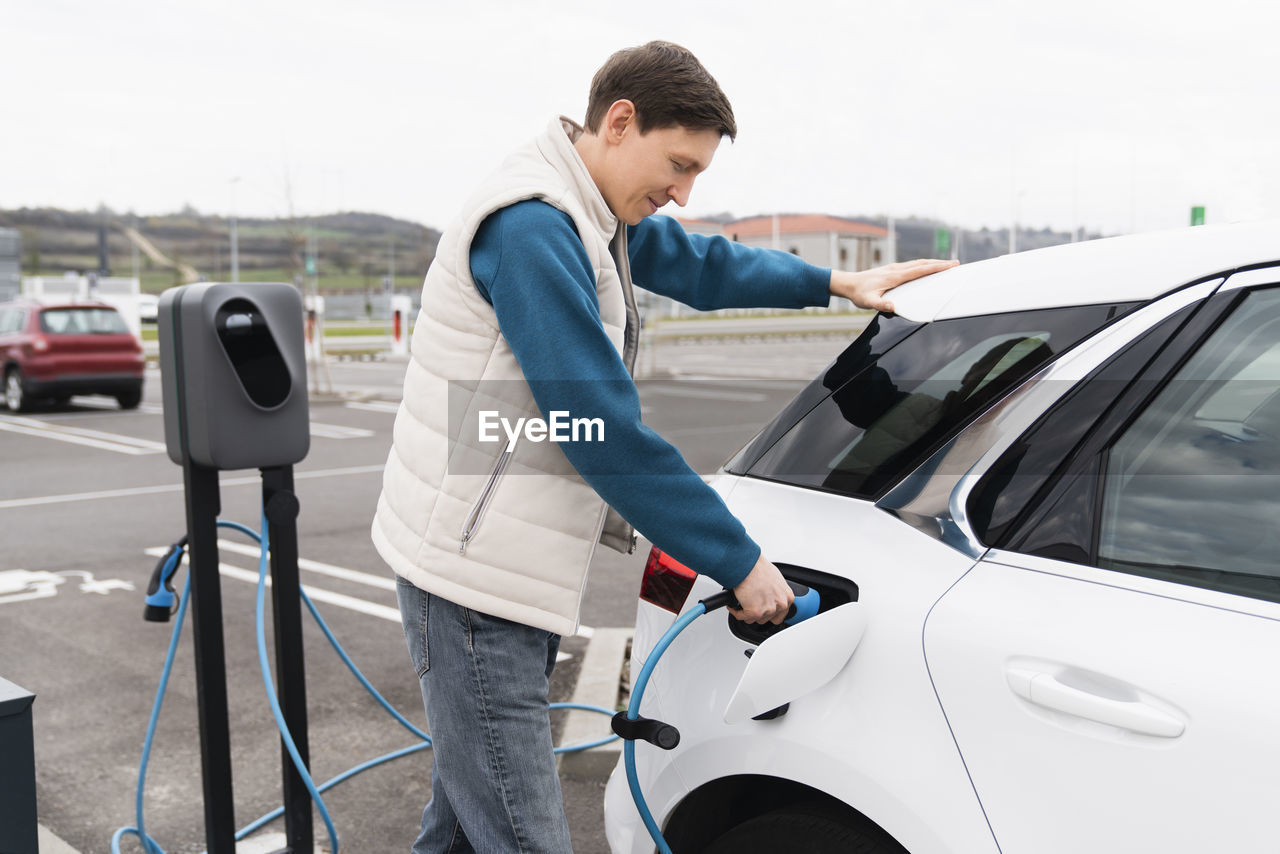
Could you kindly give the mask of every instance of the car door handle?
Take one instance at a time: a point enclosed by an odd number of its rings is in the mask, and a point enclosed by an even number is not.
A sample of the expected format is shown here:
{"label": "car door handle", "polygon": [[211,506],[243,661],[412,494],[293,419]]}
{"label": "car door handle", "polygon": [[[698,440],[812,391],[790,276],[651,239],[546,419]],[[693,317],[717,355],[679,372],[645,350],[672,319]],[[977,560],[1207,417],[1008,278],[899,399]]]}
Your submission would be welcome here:
{"label": "car door handle", "polygon": [[1049,673],[1010,667],[1006,672],[1009,685],[1015,694],[1032,703],[1052,710],[1150,736],[1172,738],[1180,736],[1185,731],[1185,722],[1164,711],[1140,701],[1125,701],[1102,696],[1064,683]]}

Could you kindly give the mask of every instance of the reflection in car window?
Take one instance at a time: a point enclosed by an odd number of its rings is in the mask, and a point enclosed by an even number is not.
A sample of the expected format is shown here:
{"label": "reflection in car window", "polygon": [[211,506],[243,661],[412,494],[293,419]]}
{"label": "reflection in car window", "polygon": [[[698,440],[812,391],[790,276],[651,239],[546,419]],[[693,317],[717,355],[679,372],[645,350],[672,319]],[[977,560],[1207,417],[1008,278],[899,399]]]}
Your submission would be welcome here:
{"label": "reflection in car window", "polygon": [[1280,442],[1280,288],[1252,293],[1221,325],[1110,449],[1106,462],[1098,543],[1098,566],[1280,602]]}
{"label": "reflection in car window", "polygon": [[750,471],[751,475],[867,498],[877,497],[987,406],[1060,353],[1119,314],[1127,307],[1100,305],[1052,309],[940,321],[928,324],[866,367],[815,408],[760,458]]}
{"label": "reflection in car window", "polygon": [[20,332],[24,324],[25,314],[24,310],[17,308],[10,308],[8,309],[0,310],[0,334],[6,335]]}
{"label": "reflection in car window", "polygon": [[116,334],[129,332],[117,310],[106,308],[69,308],[67,309],[49,309],[40,313],[40,325],[44,332],[54,334]]}
{"label": "reflection in car window", "polygon": [[877,314],[860,335],[786,406],[774,420],[725,465],[726,471],[735,474],[747,474],[762,455],[834,390],[838,389],[924,325],[893,315]]}
{"label": "reflection in car window", "polygon": [[[971,494],[966,511],[975,534],[983,544],[1079,562],[1091,562],[1092,529],[1097,487],[1083,486],[1069,497],[1056,497],[1057,509],[1046,517],[1042,512],[1048,493],[1067,472],[1064,464],[1102,418],[1125,418],[1114,406],[1129,390],[1138,390],[1134,383],[1161,350],[1199,308],[1199,303],[1180,309],[1134,341],[1061,398],[989,468]],[[1140,387],[1149,389],[1152,384],[1148,379]]]}

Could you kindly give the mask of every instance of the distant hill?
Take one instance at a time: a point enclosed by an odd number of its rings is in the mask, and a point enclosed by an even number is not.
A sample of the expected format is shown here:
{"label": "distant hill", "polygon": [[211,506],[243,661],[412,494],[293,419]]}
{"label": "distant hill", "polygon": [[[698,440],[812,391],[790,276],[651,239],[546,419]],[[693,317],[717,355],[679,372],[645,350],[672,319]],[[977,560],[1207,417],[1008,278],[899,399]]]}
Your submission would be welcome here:
{"label": "distant hill", "polygon": [[[230,223],[225,217],[203,214],[191,208],[167,215],[144,216],[110,211],[68,211],[51,208],[0,209],[0,227],[17,228],[21,235],[22,275],[60,275],[65,271],[97,270],[99,230],[106,229],[110,270],[114,275],[133,275],[134,249],[124,230],[132,227],[161,253],[161,261],[138,252],[138,267],[144,290],[158,292],[181,281],[180,268],[194,268],[197,275],[212,280],[230,279]],[[394,246],[397,288],[418,288],[436,251],[440,234],[435,228],[375,213],[343,212],[321,216],[289,219],[242,218],[237,220],[240,276],[245,281],[294,281],[305,272],[305,249],[309,234],[315,239],[320,287],[326,290],[370,291],[380,289],[390,266],[390,254]],[[934,230],[948,225],[928,218],[895,219],[899,261],[934,256]],[[1008,248],[1008,228],[952,231],[961,261],[968,262],[1004,255]],[[1020,251],[1071,242],[1071,233],[1019,227],[1017,245]],[[887,227],[884,216],[849,216],[849,219]],[[726,222],[737,218],[727,212],[704,218]],[[1102,236],[1088,233],[1083,240]]]}
{"label": "distant hill", "polygon": [[[440,232],[420,224],[373,213],[343,212],[323,216],[288,219],[237,218],[237,240],[241,280],[293,280],[305,270],[305,249],[309,235],[314,237],[320,283],[323,288],[359,289],[380,288],[394,248],[397,286],[419,286],[436,251]],[[133,275],[134,244],[125,236],[125,228],[135,229],[173,264],[193,266],[199,275],[214,281],[230,278],[230,222],[226,217],[204,214],[189,208],[174,214],[147,216],[109,211],[68,211],[51,208],[0,209],[0,227],[17,228],[21,235],[22,275],[60,275],[65,271],[86,271],[98,269],[99,232],[105,228],[110,271],[114,275]],[[138,252],[138,267],[144,290],[156,292],[181,281],[176,268]]]}

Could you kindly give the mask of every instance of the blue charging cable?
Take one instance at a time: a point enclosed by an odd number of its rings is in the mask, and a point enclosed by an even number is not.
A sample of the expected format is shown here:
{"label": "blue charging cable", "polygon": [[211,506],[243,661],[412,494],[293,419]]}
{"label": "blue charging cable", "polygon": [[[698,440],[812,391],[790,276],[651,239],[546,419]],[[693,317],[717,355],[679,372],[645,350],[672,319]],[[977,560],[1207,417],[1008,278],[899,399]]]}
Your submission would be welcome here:
{"label": "blue charging cable", "polygon": [[[679,731],[671,725],[641,717],[639,712],[644,692],[658,661],[678,635],[703,614],[724,606],[739,607],[732,592],[724,590],[697,603],[679,617],[654,646],[634,683],[627,710],[614,716],[613,730],[625,739],[623,751],[626,776],[631,795],[644,824],[660,854],[672,854],[645,800],[639,783],[635,757],[635,740],[642,738],[664,749],[672,749],[679,744]],[[815,615],[821,606],[818,591],[788,580],[794,595],[794,601],[785,620],[784,625],[793,625]]]}
{"label": "blue charging cable", "polygon": [[[641,701],[650,677],[659,659],[666,649],[685,628],[708,610],[705,603],[700,601],[681,616],[663,635],[650,653],[635,682],[626,713],[627,721],[638,721]],[[643,796],[638,777],[635,758],[635,738],[628,738],[623,745],[625,770],[629,788],[638,811],[651,837],[657,845],[660,854],[672,854]],[[678,732],[674,740],[678,744]]]}
{"label": "blue charging cable", "polygon": [[[217,526],[239,531],[260,544],[259,575],[255,608],[255,619],[259,663],[272,712],[287,749],[322,818],[329,836],[331,854],[339,853],[339,839],[321,793],[368,769],[431,747],[431,737],[399,713],[372,685],[346,653],[305,592],[301,591],[302,600],[343,662],[367,691],[395,720],[420,739],[419,743],[386,754],[353,767],[317,787],[300,757],[283,719],[270,673],[265,641],[265,593],[269,551],[269,540],[264,509],[261,534],[237,522],[218,520]],[[135,799],[136,825],[123,827],[115,831],[110,842],[112,854],[120,854],[120,843],[127,834],[139,839],[145,854],[165,854],[164,849],[145,832],[143,804],[146,774],[158,719],[171,672],[190,595],[189,574],[180,598],[176,597],[171,582],[185,551],[186,542],[184,538],[171,546],[148,590],[146,604],[147,620],[160,620],[174,613],[175,622],[143,743]],[[239,841],[282,815],[285,808],[280,807],[237,831],[234,838]],[[618,740],[614,735],[587,743],[556,748],[556,754],[590,749]],[[585,704],[552,703],[550,709],[576,709],[614,715],[614,710]]]}

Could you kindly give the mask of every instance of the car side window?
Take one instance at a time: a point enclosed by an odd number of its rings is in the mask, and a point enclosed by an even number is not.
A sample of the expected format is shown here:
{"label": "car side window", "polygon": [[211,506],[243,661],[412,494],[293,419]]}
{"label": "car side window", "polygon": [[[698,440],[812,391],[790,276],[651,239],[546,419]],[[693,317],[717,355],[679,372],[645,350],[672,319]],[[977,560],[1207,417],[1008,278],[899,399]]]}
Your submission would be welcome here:
{"label": "car side window", "polygon": [[1096,564],[1100,567],[1280,602],[1280,437],[1280,287],[1249,293],[1103,455]]}
{"label": "car side window", "polygon": [[[1027,551],[1047,557],[1088,563],[1092,516],[1079,508],[1066,514],[1059,505],[1056,517],[1032,524],[1028,517],[1043,518],[1047,494],[1059,485],[1066,464],[1078,447],[1109,418],[1125,418],[1125,413],[1114,411],[1127,392],[1151,387],[1151,380],[1143,378],[1157,355],[1198,311],[1199,303],[1177,311],[1131,343],[1070,390],[1013,443],[981,479],[968,500],[967,514],[977,539],[987,546]],[[1097,491],[1086,488],[1076,491],[1073,501],[1087,506]],[[1077,470],[1071,477],[1082,477]]]}
{"label": "car side window", "polygon": [[862,498],[876,498],[925,459],[937,447],[1011,388],[1087,335],[1128,310],[1128,305],[1091,305],[936,321],[926,325],[878,358],[872,359],[777,441],[751,466],[750,475]]}

